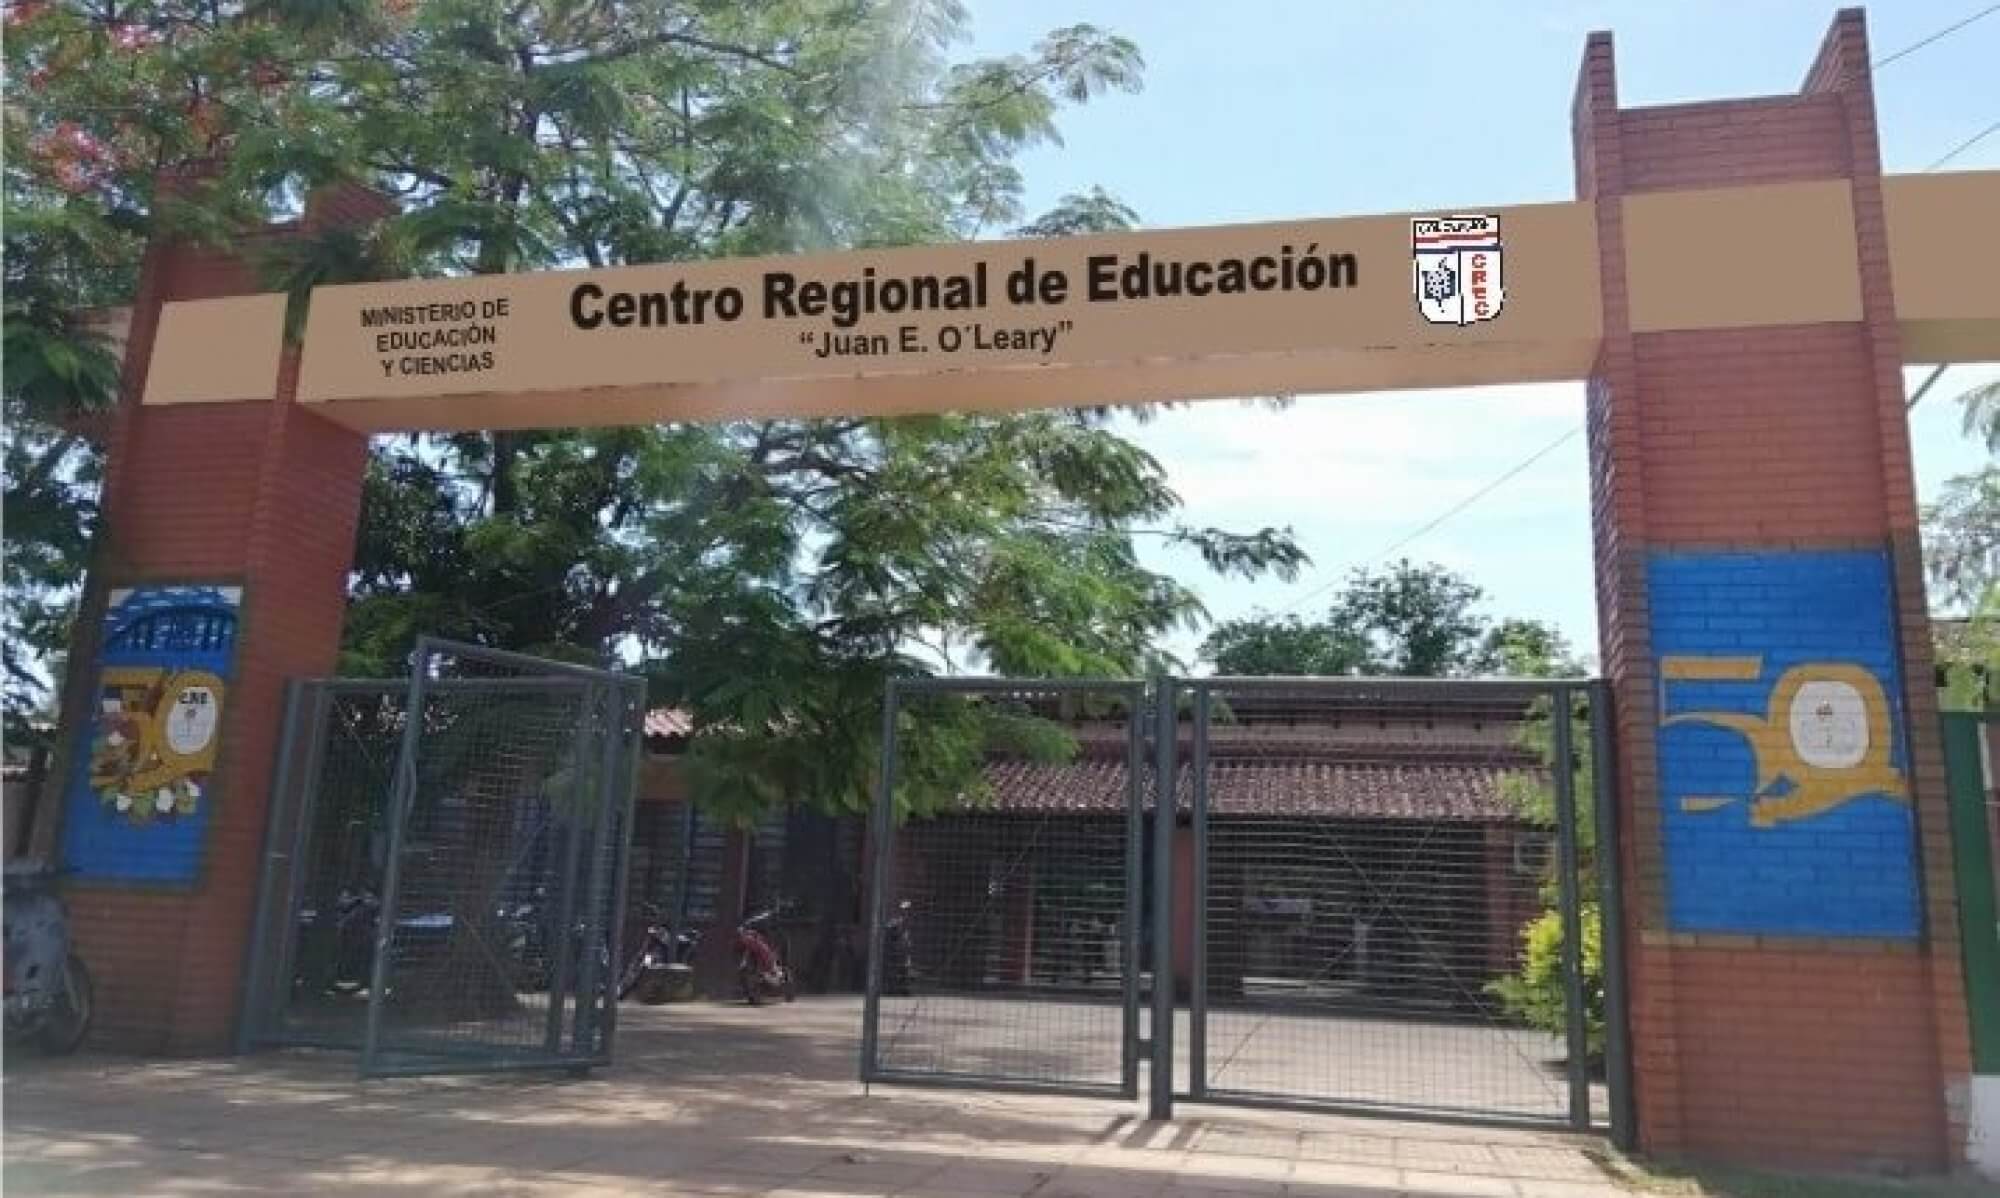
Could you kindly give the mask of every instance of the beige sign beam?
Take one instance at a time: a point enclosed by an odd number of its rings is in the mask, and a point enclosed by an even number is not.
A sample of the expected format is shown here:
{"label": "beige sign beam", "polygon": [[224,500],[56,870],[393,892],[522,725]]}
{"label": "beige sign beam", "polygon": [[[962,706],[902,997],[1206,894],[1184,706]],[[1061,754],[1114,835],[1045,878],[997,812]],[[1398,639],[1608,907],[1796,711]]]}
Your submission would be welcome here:
{"label": "beige sign beam", "polygon": [[[307,321],[298,398],[337,421],[364,430],[560,427],[705,419],[1042,407],[1266,394],[1380,390],[1574,379],[1588,374],[1600,340],[1599,248],[1589,205],[1563,203],[1084,237],[318,288]],[[1852,192],[1841,181],[1634,195],[1626,201],[1626,253],[1635,333],[1860,320]],[[1898,305],[1913,358],[1930,361],[2000,358],[2000,240],[1978,238],[1976,213],[2000,211],[2000,171],[1890,178],[1885,183]],[[245,365],[185,351],[189,338],[161,338],[146,402],[221,402],[243,398]],[[270,316],[170,305],[168,322],[200,330],[225,322],[256,333],[244,356],[267,364]],[[1439,285],[1427,315],[1417,293]],[[1441,255],[1455,272],[1426,277]]]}

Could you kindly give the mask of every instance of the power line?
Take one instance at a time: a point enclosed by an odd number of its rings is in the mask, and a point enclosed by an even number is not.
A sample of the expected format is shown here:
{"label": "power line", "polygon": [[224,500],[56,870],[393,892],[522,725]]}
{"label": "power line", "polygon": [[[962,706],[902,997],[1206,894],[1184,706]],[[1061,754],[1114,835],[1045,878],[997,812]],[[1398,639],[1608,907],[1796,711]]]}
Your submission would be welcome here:
{"label": "power line", "polygon": [[1926,167],[1925,172],[1936,170],[2000,129],[2000,120],[1996,120],[1955,147],[1949,152]]}
{"label": "power line", "polygon": [[1942,362],[1937,368],[1930,373],[1930,378],[1926,378],[1923,385],[1916,388],[1916,394],[1910,397],[1910,401],[1901,408],[1906,412],[1913,410],[1933,384],[1944,377],[1944,373],[1953,366],[1948,362]]}
{"label": "power line", "polygon": [[[1581,423],[1569,429],[1425,524],[1400,538],[1363,561],[1370,562],[1380,561],[1430,532],[1525,471],[1576,436],[1584,428]],[[1288,613],[1339,585],[1340,578],[1324,584],[1280,609],[1279,614]]]}
{"label": "power line", "polygon": [[[1434,530],[1479,500],[1513,479],[1568,441],[1583,429],[1577,425],[1425,524],[1363,561],[1372,563],[1383,559]],[[1872,63],[1870,69],[1876,71],[2000,11],[2000,3],[1996,3]],[[1925,168],[1926,173],[1936,170],[2000,129],[2000,121],[1996,121],[1959,144],[1946,154]],[[1338,586],[1341,580],[1335,579],[1319,586],[1279,610],[1279,614],[1289,613]],[[1941,365],[1924,383],[1906,404],[1906,411],[1912,409],[1944,372],[1946,367]]]}
{"label": "power line", "polygon": [[1999,11],[2000,3],[1996,3],[1871,64],[1871,70],[1879,71],[1883,67],[1892,63]]}

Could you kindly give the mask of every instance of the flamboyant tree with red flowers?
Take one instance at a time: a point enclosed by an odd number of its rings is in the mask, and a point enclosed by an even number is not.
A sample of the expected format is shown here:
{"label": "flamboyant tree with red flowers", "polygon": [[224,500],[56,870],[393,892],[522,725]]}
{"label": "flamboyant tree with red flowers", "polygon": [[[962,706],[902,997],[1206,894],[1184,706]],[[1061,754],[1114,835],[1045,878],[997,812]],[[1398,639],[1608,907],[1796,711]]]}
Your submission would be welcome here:
{"label": "flamboyant tree with red flowers", "polygon": [[[286,287],[394,273],[482,273],[1120,228],[1136,217],[1101,191],[1071,198],[1036,220],[1023,211],[1019,153],[1055,139],[1064,107],[1139,85],[1140,55],[1130,42],[1087,24],[1054,30],[1020,55],[958,58],[969,20],[961,0],[139,0],[50,0],[7,10],[8,271],[56,281],[61,304],[99,302],[127,288],[140,244],[163,223],[211,238],[297,204],[306,189],[336,179],[361,180],[397,198],[401,213],[370,234],[328,233],[268,265]],[[1135,546],[1150,535],[1188,546],[1219,571],[1288,573],[1304,559],[1285,531],[1186,528],[1161,466],[1092,411],[898,420],[804,420],[381,439],[373,455],[345,646],[351,669],[396,670],[416,631],[597,660],[638,652],[655,665],[660,699],[688,706],[704,728],[697,790],[740,808],[793,799],[846,808],[865,802],[883,676],[967,660],[1022,675],[1140,672],[1157,660],[1157,638],[1203,612],[1191,587],[1145,564]],[[211,162],[205,186],[171,202],[155,186],[161,170]],[[787,736],[730,734],[775,723]]]}
{"label": "flamboyant tree with red flowers", "polygon": [[[145,242],[163,222],[180,221],[198,235],[221,236],[283,203],[283,181],[303,178],[313,159],[301,151],[344,120],[338,90],[326,87],[327,64],[355,30],[369,29],[364,10],[317,3],[224,4],[171,0],[25,0],[0,6],[0,44],[4,44],[4,236],[5,714],[11,744],[43,740],[54,664],[64,645],[95,522],[99,447],[78,417],[111,403],[118,371],[97,313],[128,303]],[[155,191],[161,174],[213,161],[229,164],[224,177],[178,203],[165,203]]]}

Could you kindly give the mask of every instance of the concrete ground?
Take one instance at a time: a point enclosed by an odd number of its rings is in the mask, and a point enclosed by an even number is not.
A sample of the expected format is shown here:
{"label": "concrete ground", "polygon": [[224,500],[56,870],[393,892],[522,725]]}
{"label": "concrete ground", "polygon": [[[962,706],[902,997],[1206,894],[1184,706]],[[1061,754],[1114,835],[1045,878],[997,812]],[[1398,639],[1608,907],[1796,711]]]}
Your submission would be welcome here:
{"label": "concrete ground", "polygon": [[[1531,1119],[1562,1120],[1570,1101],[1560,1039],[1525,1029],[1403,1018],[1312,1015],[1280,1010],[1215,1009],[1208,1018],[1205,1072],[1211,1089],[1297,1099],[1338,1095],[1350,1101],[1405,1107],[1445,1107]],[[1030,1077],[1049,1082],[1115,1084],[1119,1077],[1122,1012],[1115,1002],[1089,1003],[977,996],[884,998],[881,1019],[880,1059],[887,1068]],[[1177,1013],[1176,1050],[1182,1088],[1192,1075],[1190,1021],[1184,1008]],[[1609,1107],[1605,1087],[1592,1086],[1592,1109],[1601,1120]]]}
{"label": "concrete ground", "polygon": [[348,1054],[274,1053],[245,1059],[163,1062],[84,1055],[66,1060],[10,1059],[4,1087],[4,1188],[8,1195],[615,1195],[1033,1195],[1037,1198],[1123,1198],[1142,1195],[1446,1195],[1574,1198],[1623,1192],[1593,1158],[1594,1141],[1563,1135],[1182,1106],[1169,1124],[1148,1123],[1136,1103],[877,1086],[867,1094],[855,1079],[860,1006],[849,998],[809,999],[772,1009],[708,1004],[621,1008],[619,1063],[588,1078],[505,1076],[359,1081]]}

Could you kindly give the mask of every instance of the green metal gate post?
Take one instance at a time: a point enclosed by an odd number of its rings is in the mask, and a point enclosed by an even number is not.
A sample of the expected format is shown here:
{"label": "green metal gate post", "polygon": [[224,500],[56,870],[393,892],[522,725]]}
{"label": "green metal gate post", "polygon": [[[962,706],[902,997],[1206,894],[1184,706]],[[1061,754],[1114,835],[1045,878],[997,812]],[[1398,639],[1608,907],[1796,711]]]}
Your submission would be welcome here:
{"label": "green metal gate post", "polygon": [[1986,782],[1981,741],[1993,716],[1955,711],[1942,716],[1956,879],[1961,917],[1961,939],[1975,1074],[2000,1074],[2000,912],[1996,911],[1994,865],[1986,809]]}

